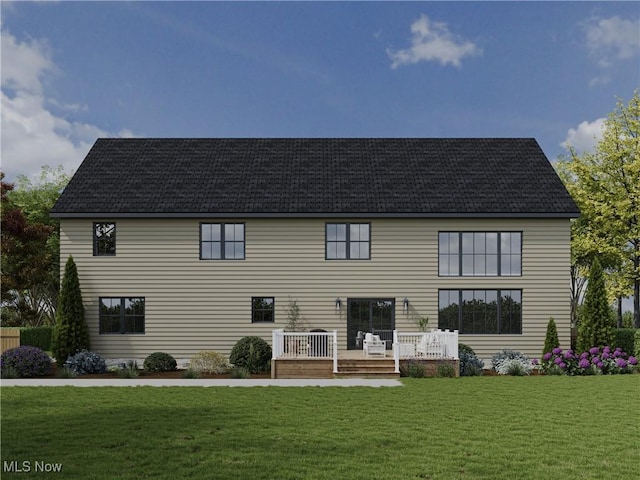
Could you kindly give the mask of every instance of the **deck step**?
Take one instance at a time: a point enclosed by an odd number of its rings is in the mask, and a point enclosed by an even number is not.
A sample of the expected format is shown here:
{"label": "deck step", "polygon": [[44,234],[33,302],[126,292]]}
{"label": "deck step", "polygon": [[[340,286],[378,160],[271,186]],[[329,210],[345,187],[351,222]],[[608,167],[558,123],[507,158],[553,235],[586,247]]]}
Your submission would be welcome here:
{"label": "deck step", "polygon": [[274,378],[339,378],[343,377],[358,378],[398,378],[399,374],[394,372],[395,368],[395,364],[393,358],[388,357],[384,358],[372,358],[363,357],[359,358],[338,358],[338,373],[333,374],[333,361],[329,359],[283,359],[275,360],[272,366],[272,374]]}
{"label": "deck step", "polygon": [[395,368],[394,360],[386,358],[363,358],[359,359],[338,359],[338,373],[334,375],[339,378],[345,376],[349,377],[372,378],[396,378],[400,375],[394,372]]}

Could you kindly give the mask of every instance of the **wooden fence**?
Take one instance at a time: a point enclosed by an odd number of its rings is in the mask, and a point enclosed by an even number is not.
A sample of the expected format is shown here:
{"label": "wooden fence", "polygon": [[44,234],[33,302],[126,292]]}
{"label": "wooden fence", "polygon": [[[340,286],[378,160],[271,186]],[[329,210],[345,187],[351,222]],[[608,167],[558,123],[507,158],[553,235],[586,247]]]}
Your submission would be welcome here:
{"label": "wooden fence", "polygon": [[1,353],[11,348],[20,346],[20,330],[17,328],[0,328],[1,344]]}

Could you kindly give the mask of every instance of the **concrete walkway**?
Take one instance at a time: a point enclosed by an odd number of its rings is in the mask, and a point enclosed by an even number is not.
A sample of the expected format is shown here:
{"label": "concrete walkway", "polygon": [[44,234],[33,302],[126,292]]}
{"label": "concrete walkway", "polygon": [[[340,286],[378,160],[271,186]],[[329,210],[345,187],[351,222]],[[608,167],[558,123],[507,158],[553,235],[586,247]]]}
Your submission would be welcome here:
{"label": "concrete walkway", "polygon": [[395,387],[403,385],[398,379],[373,379],[355,378],[333,379],[145,379],[141,378],[133,379],[37,379],[31,378],[29,379],[3,379],[0,383],[1,387],[22,386],[34,386],[57,387],[63,386],[86,387],[137,387],[141,386],[158,387],[293,387]]}

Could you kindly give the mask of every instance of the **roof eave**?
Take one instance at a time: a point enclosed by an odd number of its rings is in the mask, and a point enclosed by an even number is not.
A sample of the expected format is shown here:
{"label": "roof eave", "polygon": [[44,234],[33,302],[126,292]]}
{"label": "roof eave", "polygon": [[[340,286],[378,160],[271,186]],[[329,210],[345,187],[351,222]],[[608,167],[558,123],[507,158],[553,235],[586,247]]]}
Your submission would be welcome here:
{"label": "roof eave", "polygon": [[213,212],[128,212],[124,213],[104,212],[51,212],[50,216],[54,218],[81,218],[104,219],[129,218],[165,218],[169,219],[178,218],[492,218],[576,218],[580,217],[580,212],[451,212],[447,213],[431,212],[387,212],[383,213],[375,212],[356,212],[352,213],[336,212],[264,212],[255,213]]}

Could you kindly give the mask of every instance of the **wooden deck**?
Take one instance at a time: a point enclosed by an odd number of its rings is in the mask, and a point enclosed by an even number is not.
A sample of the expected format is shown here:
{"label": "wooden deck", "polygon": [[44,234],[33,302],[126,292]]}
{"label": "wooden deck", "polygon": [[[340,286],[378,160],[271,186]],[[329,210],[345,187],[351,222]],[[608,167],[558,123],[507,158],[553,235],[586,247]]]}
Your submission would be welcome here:
{"label": "wooden deck", "polygon": [[362,350],[347,350],[338,352],[338,373],[333,374],[333,361],[328,358],[317,359],[309,358],[285,358],[272,361],[272,378],[332,378],[353,377],[396,378],[400,375],[394,372],[394,362],[391,352],[387,351],[386,357],[366,357]]}
{"label": "wooden deck", "polygon": [[[362,350],[347,350],[338,352],[338,373],[333,373],[333,360],[329,358],[283,358],[272,361],[272,368],[271,372],[272,378],[342,378],[347,377],[370,378],[398,378],[401,374],[394,372],[394,361],[391,351],[387,351],[385,357],[366,356]],[[443,360],[423,360],[426,371],[426,376],[435,376],[438,363]],[[454,367],[459,370],[459,360],[447,360],[454,363]],[[407,360],[401,360],[402,365]]]}

